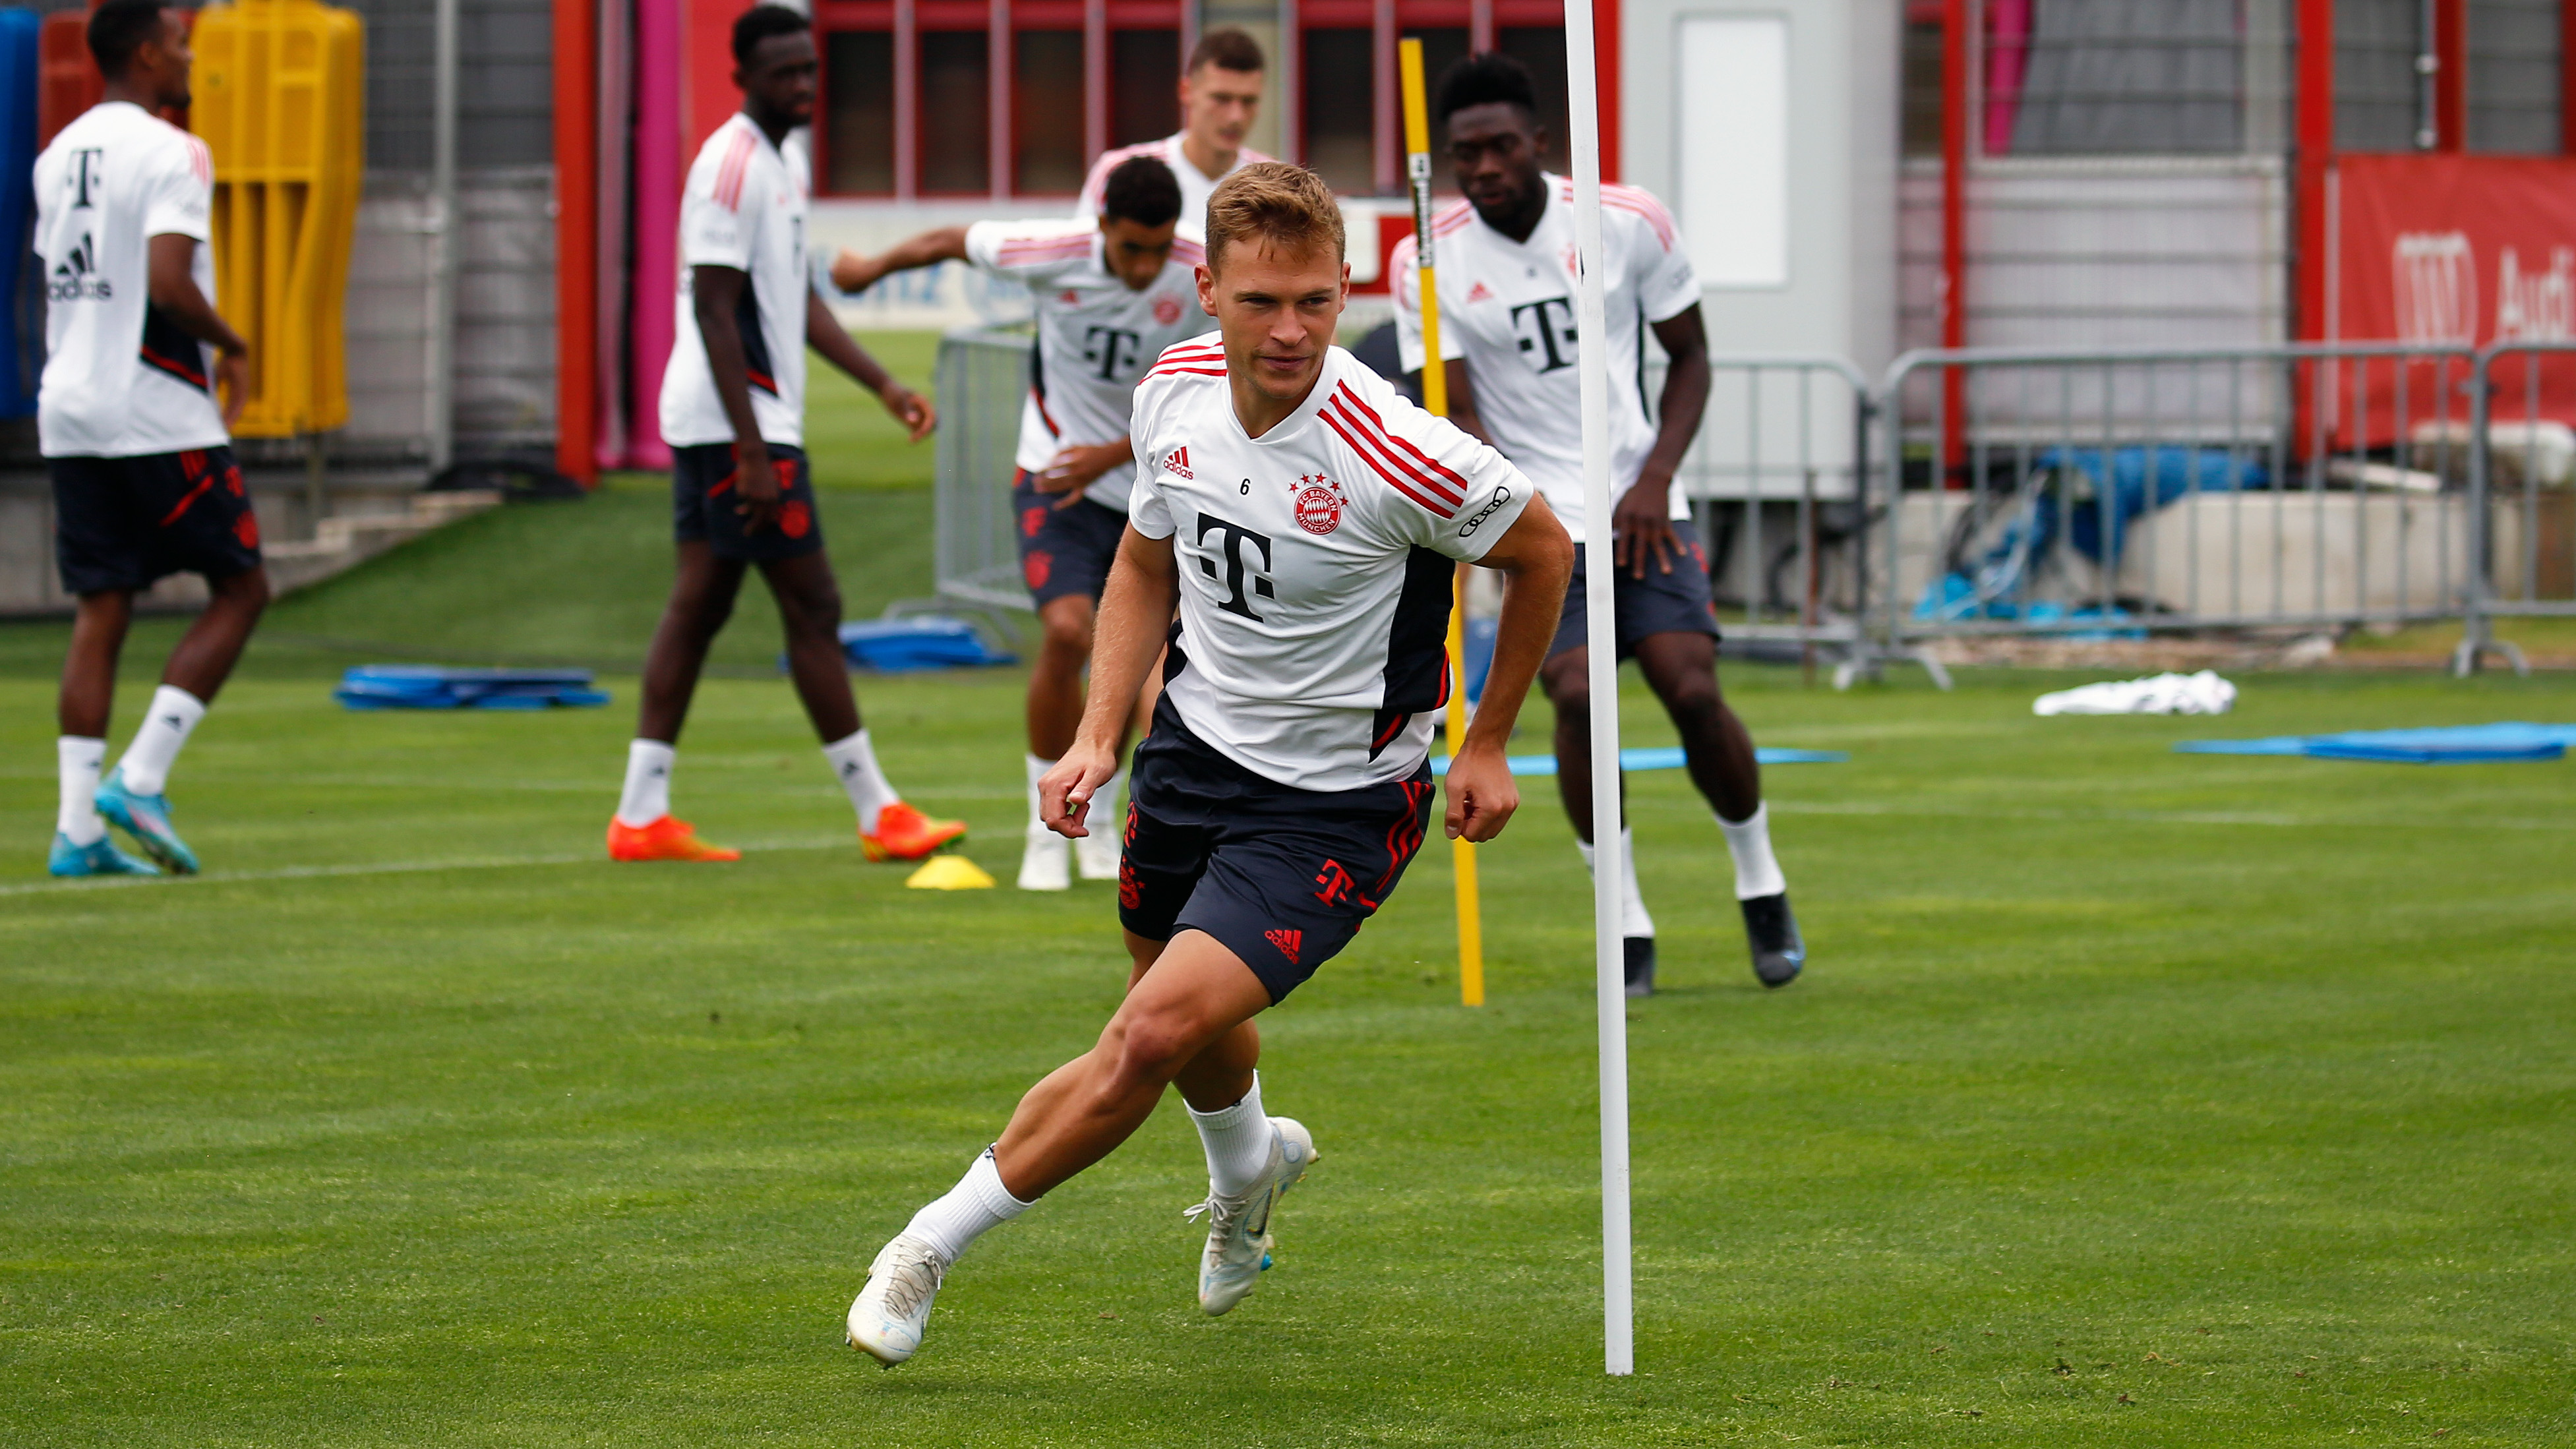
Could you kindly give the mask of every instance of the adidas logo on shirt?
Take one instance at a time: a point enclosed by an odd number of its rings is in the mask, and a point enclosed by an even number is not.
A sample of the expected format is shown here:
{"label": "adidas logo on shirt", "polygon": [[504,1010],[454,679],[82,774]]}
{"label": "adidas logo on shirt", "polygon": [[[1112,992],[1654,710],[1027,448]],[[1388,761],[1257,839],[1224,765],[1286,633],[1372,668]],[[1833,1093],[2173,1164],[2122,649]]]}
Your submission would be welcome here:
{"label": "adidas logo on shirt", "polygon": [[93,235],[85,231],[80,240],[53,271],[47,294],[50,301],[108,300],[112,295],[111,283],[106,279],[96,276],[96,249]]}
{"label": "adidas logo on shirt", "polygon": [[1482,280],[1478,280],[1471,288],[1465,299],[1469,304],[1492,300],[1493,294]]}
{"label": "adidas logo on shirt", "polygon": [[1194,479],[1195,476],[1188,465],[1187,446],[1175,449],[1164,458],[1163,469],[1185,479]]}

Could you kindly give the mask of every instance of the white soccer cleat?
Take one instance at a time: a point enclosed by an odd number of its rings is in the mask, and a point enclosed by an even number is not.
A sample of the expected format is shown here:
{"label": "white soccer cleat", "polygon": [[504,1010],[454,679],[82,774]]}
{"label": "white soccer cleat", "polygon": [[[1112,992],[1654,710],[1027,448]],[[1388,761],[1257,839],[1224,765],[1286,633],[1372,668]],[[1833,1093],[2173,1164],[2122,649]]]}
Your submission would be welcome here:
{"label": "white soccer cleat", "polygon": [[1198,1292],[1201,1309],[1212,1316],[1225,1314],[1253,1290],[1260,1274],[1269,1267],[1273,1239],[1268,1229],[1278,1201],[1316,1159],[1311,1134],[1293,1118],[1270,1117],[1273,1135],[1269,1158],[1261,1175],[1240,1194],[1211,1195],[1202,1203],[1185,1211],[1186,1218],[1208,1215],[1209,1228],[1200,1271]]}
{"label": "white soccer cleat", "polygon": [[948,1265],[928,1241],[905,1233],[889,1242],[872,1263],[867,1281],[850,1308],[847,1320],[847,1342],[890,1367],[904,1362],[918,1350],[934,1300]]}
{"label": "white soccer cleat", "polygon": [[1102,825],[1094,825],[1089,834],[1073,841],[1073,852],[1081,879],[1088,881],[1114,881],[1119,878],[1122,853],[1122,841],[1119,833]]}
{"label": "white soccer cleat", "polygon": [[1017,882],[1018,889],[1028,891],[1065,891],[1070,889],[1072,842],[1041,825],[1033,825],[1026,829],[1023,859]]}

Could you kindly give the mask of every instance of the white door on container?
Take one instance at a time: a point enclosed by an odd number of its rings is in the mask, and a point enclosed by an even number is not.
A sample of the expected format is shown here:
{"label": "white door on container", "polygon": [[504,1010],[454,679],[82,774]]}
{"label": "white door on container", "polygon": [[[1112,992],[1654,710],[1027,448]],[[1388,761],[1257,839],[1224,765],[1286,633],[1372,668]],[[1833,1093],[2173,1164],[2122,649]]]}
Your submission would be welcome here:
{"label": "white door on container", "polygon": [[1681,224],[1700,283],[1711,289],[1779,289],[1789,282],[1789,41],[1787,17],[1778,13],[1682,16],[1675,55]]}

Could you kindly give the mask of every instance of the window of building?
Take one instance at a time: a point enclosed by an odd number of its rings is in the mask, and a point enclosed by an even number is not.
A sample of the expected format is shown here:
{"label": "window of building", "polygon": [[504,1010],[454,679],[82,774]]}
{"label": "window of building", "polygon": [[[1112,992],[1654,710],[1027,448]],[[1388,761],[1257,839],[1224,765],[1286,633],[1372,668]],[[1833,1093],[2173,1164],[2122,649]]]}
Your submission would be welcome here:
{"label": "window of building", "polygon": [[2562,148],[2562,0],[2467,0],[2465,10],[2467,57],[2467,149],[2473,152],[2516,154],[2558,154]]}
{"label": "window of building", "polygon": [[2335,0],[2335,143],[2338,150],[2373,152],[2405,151],[2433,145],[2432,93],[2429,78],[2419,73],[2418,59],[2430,51],[2430,39],[2423,34],[2424,0]]}
{"label": "window of building", "polygon": [[919,89],[922,118],[936,122],[918,127],[918,189],[924,194],[969,194],[990,192],[989,33],[983,30],[939,30],[920,34]]}
{"label": "window of building", "polygon": [[825,51],[824,135],[820,168],[825,192],[854,195],[891,194],[895,187],[895,98],[893,37],[889,31],[839,31],[828,36]]}
{"label": "window of building", "polygon": [[1373,61],[1374,35],[1370,28],[1318,27],[1304,30],[1300,65],[1302,112],[1302,160],[1338,191],[1368,195],[1377,190]]}
{"label": "window of building", "polygon": [[[813,0],[824,57],[816,171],[824,194],[859,197],[990,195],[1047,198],[1073,194],[1101,150],[1169,135],[1179,124],[1176,88],[1188,29],[1184,0]],[[1534,73],[1555,167],[1567,165],[1562,0],[1301,0],[1285,39],[1294,57],[1273,56],[1268,97],[1288,157],[1310,164],[1345,194],[1395,194],[1401,175],[1401,116],[1393,58],[1401,35],[1424,41],[1426,82],[1434,88],[1449,64],[1478,49],[1496,49],[1524,61]]]}
{"label": "window of building", "polygon": [[1013,95],[1014,191],[1024,195],[1078,192],[1087,170],[1083,127],[1066,120],[1083,116],[1085,104],[1085,33],[1077,30],[1023,30],[1018,33]]}
{"label": "window of building", "polygon": [[1179,127],[1179,112],[1176,89],[1181,63],[1180,32],[1176,29],[1130,29],[1113,32],[1110,51],[1110,129],[1107,144],[1114,148],[1169,136]]}
{"label": "window of building", "polygon": [[2242,0],[1996,0],[1984,7],[1982,150],[1990,155],[2225,154],[2244,150],[2246,36]]}

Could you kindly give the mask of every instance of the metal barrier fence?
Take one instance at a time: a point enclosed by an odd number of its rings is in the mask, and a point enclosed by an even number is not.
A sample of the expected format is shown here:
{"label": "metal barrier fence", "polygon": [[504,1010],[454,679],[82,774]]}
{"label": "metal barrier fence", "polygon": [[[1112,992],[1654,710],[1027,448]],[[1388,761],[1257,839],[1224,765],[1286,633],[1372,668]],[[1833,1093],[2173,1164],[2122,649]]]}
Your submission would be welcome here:
{"label": "metal barrier fence", "polygon": [[2561,419],[2576,415],[2576,341],[2500,341],[2482,350],[2477,356],[2469,483],[2477,517],[2488,531],[2480,543],[2481,577],[2468,602],[2462,642],[2454,659],[2454,673],[2474,672],[2488,653],[2500,654],[2522,673],[2529,667],[2517,645],[2494,639],[2491,622],[2496,616],[2576,617],[2576,431]]}
{"label": "metal barrier fence", "polygon": [[[2187,350],[1921,350],[1896,359],[1876,386],[1848,360],[1823,356],[1719,357],[1707,421],[1677,477],[1701,522],[1730,640],[1834,663],[1838,687],[1895,659],[1919,662],[1946,685],[1933,643],[1969,638],[2128,638],[2195,630],[2271,631],[2286,637],[2347,627],[2465,620],[2459,670],[2495,653],[2523,665],[2491,632],[2497,616],[2576,616],[2576,431],[2550,417],[2576,416],[2576,342],[2490,345],[2316,344]],[[1025,609],[1007,494],[1031,340],[1021,332],[979,328],[952,332],[940,346],[936,604],[975,610],[1015,633],[1009,613]]]}
{"label": "metal barrier fence", "polygon": [[1701,433],[1677,474],[1709,552],[1708,564],[1719,584],[1722,620],[1731,641],[1793,646],[1810,663],[1821,645],[1849,659],[1859,648],[1870,585],[1865,537],[1874,519],[1868,502],[1875,412],[1868,377],[1849,361],[1835,356],[1713,357],[1712,391]]}
{"label": "metal barrier fence", "polygon": [[1030,608],[1018,561],[1010,498],[1022,407],[1029,388],[1032,339],[1026,332],[991,328],[962,328],[943,336],[934,366],[934,387],[941,420],[935,436],[934,544],[935,598],[897,603],[887,614],[962,608],[982,616],[1009,639],[1019,635],[1012,613]]}

